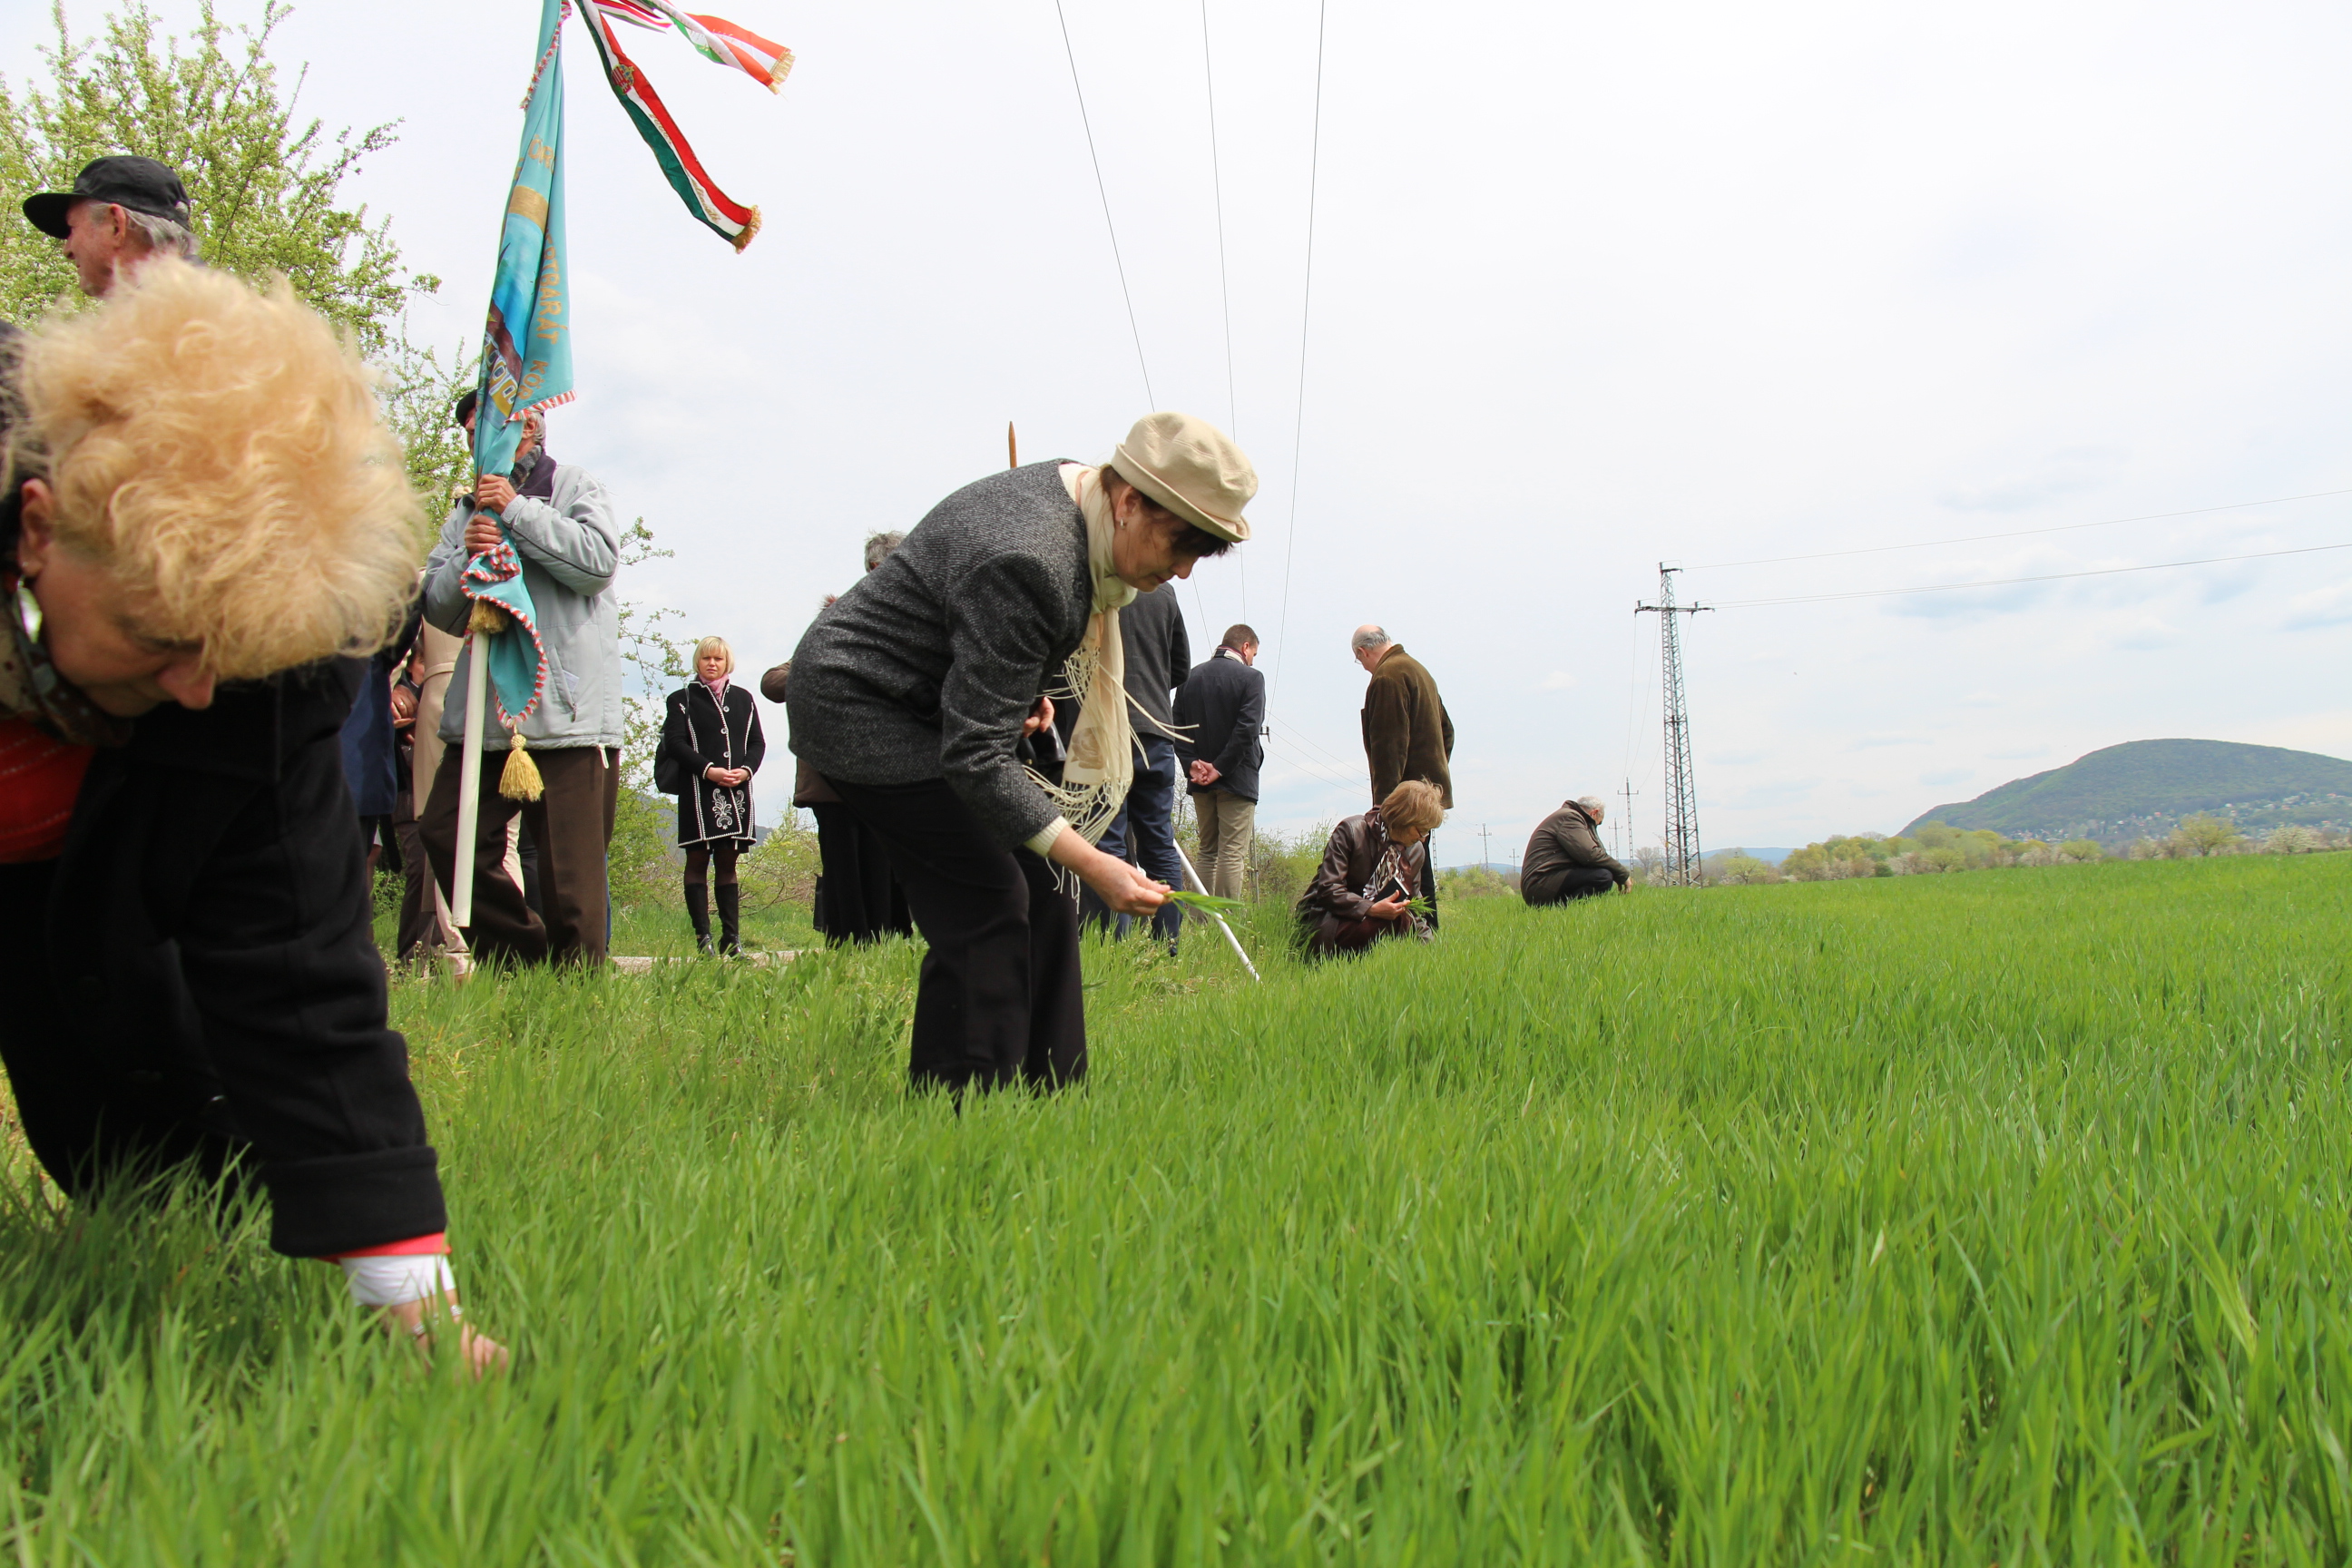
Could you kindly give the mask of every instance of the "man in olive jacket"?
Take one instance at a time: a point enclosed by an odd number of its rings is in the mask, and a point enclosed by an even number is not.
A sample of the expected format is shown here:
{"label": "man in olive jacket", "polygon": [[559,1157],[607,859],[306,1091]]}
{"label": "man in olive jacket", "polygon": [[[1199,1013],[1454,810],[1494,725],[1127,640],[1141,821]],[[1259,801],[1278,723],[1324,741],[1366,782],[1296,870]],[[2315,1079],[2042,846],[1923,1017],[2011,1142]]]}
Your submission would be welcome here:
{"label": "man in olive jacket", "polygon": [[1625,889],[1631,878],[1627,868],[1609,855],[1598,838],[1597,829],[1604,816],[1603,803],[1595,796],[1570,799],[1537,827],[1527,847],[1521,864],[1520,891],[1528,906],[1538,907]]}
{"label": "man in olive jacket", "polygon": [[[1450,781],[1450,757],[1454,742],[1454,730],[1433,677],[1378,625],[1365,625],[1354,632],[1350,645],[1356,660],[1370,676],[1361,713],[1362,736],[1370,770],[1372,802],[1379,804],[1405,779],[1419,779],[1437,785],[1445,809],[1454,805]],[[1423,894],[1433,910],[1436,899],[1433,841],[1423,862]]]}

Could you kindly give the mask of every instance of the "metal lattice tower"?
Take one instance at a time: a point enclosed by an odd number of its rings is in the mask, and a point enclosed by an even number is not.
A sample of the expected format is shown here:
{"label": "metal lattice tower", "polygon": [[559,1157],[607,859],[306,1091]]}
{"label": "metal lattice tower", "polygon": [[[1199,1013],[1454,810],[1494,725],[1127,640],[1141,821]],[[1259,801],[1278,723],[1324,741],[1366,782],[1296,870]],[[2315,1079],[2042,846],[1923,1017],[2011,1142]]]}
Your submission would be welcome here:
{"label": "metal lattice tower", "polygon": [[1672,578],[1680,568],[1661,563],[1661,604],[1637,605],[1636,613],[1655,613],[1661,616],[1666,800],[1664,841],[1664,862],[1659,878],[1662,885],[1698,886],[1704,879],[1677,616],[1709,610],[1702,605],[1677,605]]}

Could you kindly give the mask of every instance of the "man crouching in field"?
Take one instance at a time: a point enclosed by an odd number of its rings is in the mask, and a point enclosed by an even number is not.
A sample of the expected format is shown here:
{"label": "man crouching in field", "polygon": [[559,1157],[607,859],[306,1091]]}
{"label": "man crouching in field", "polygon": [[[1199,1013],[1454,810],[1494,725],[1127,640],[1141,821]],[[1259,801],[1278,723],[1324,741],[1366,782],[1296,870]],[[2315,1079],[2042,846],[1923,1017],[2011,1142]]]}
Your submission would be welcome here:
{"label": "man crouching in field", "polygon": [[1625,891],[1630,880],[1630,870],[1603,849],[1596,831],[1605,814],[1603,803],[1592,795],[1570,800],[1537,827],[1523,855],[1519,889],[1528,906],[1541,907],[1614,890]]}

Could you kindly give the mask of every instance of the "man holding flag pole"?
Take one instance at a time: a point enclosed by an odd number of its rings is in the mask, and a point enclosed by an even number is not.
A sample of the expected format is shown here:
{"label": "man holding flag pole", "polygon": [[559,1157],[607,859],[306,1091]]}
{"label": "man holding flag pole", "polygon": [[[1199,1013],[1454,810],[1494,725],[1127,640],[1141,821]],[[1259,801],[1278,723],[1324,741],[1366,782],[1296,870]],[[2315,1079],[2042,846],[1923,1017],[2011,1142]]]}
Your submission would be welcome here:
{"label": "man holding flag pole", "polygon": [[[454,745],[433,783],[421,826],[428,858],[476,957],[601,963],[607,954],[606,860],[617,802],[625,698],[613,584],[620,536],[602,485],[544,452],[542,412],[573,397],[562,163],[564,100],[560,34],[572,0],[543,0],[519,156],[505,210],[478,385],[456,412],[471,437],[477,483],[451,513],[426,569],[426,616],[436,626],[468,637],[443,718],[441,738]],[[777,91],[793,62],[790,50],[723,18],[685,13],[668,0],[584,0],[583,14],[604,79],[689,214],[740,252],[760,231],[761,213],[720,191],[613,27],[614,22],[677,34],[705,58]],[[540,848],[544,923],[508,878],[478,872],[502,863],[507,823],[521,810]]]}
{"label": "man holding flag pole", "polygon": [[[556,463],[543,447],[543,411],[573,396],[568,326],[569,255],[563,239],[562,0],[547,0],[518,164],[508,201],[485,340],[482,384],[456,411],[470,432],[478,480],[452,512],[426,567],[426,616],[436,626],[467,636],[443,717],[442,738],[452,744],[428,798],[422,828],[429,859],[449,890],[453,916],[477,957],[598,963],[606,956],[606,858],[617,795],[623,692],[614,584],[620,534],[604,486],[577,468]],[[497,868],[502,860],[508,823],[520,810],[541,851],[544,921]]]}

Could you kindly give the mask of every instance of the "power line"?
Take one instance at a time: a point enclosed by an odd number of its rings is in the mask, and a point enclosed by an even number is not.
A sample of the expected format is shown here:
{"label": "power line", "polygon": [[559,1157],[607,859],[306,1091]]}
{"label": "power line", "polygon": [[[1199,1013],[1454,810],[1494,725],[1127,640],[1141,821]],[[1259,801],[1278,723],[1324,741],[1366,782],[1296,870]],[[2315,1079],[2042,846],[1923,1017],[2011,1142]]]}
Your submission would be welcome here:
{"label": "power line", "polygon": [[2238,562],[2347,549],[2352,549],[2350,542],[2200,559],[2053,574],[2012,578],[1750,600],[1720,602],[1717,608],[1756,607],[1933,593],[2021,584],[2075,578]]}
{"label": "power line", "polygon": [[1319,122],[1322,90],[1328,0],[1318,0],[1318,52],[1310,159],[1310,180],[1305,276],[1303,286],[1300,354],[1294,426],[1294,460],[1278,635],[1278,644],[1273,691],[1269,694],[1268,708],[1278,694],[1280,679],[1286,667],[1286,614],[1295,545],[1309,326],[1311,321],[1311,285],[1317,195],[1319,179]]}
{"label": "power line", "polygon": [[1279,759],[1330,784],[1343,789],[1355,787],[1352,782],[1334,775],[1325,768],[1302,755],[1286,751],[1269,738],[1269,747]]}
{"label": "power line", "polygon": [[1730,562],[1694,567],[1687,570],[1719,570],[1757,565],[1811,561],[1850,555],[1994,541],[2153,521],[2159,521],[2352,494],[2352,489],[2327,491],[2168,512],[1974,536],[1849,549],[1781,557]]}
{"label": "power line", "polygon": [[1230,308],[1230,289],[1222,206],[1221,164],[1216,127],[1213,79],[1207,0],[1200,0],[1203,49],[1203,64],[1217,227],[1224,339],[1228,377],[1229,410],[1227,433],[1238,441],[1237,403]]}
{"label": "power line", "polygon": [[1344,773],[1357,765],[1356,761],[1333,752],[1314,741],[1302,730],[1294,730],[1287,732],[1290,740],[1307,748],[1322,760]]}
{"label": "power line", "polygon": [[1152,394],[1140,334],[1111,216],[1111,211],[1087,113],[1062,1],[1055,0],[1057,17],[1060,24],[1087,140],[1117,267],[1147,395],[1146,405],[1157,408],[1157,399]]}
{"label": "power line", "polygon": [[[1227,434],[1238,444],[1237,399],[1230,308],[1230,289],[1223,216],[1221,165],[1216,124],[1213,66],[1207,0],[1201,0],[1204,76],[1220,264],[1221,293],[1228,379],[1229,406]],[[1235,556],[1243,622],[1247,622],[1246,554]]]}

